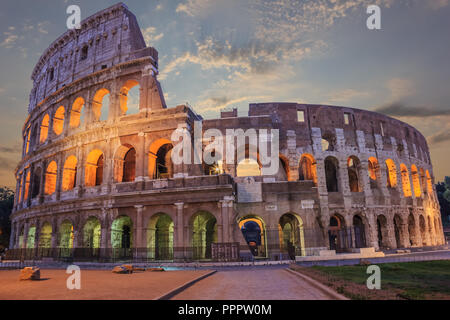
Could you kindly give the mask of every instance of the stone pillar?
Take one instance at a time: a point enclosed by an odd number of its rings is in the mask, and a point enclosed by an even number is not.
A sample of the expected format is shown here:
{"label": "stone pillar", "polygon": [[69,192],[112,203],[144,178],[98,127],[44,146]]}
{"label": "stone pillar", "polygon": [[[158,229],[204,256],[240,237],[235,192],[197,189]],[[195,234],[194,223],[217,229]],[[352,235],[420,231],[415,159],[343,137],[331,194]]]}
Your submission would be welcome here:
{"label": "stone pillar", "polygon": [[136,233],[135,248],[140,249],[145,247],[143,244],[143,214],[144,206],[142,205],[135,205],[136,213]]}
{"label": "stone pillar", "polygon": [[361,160],[361,161],[359,173],[359,178],[363,188],[363,190],[365,197],[365,201],[367,206],[370,206],[374,204],[373,193],[371,188],[370,181],[368,165],[368,160],[365,159]]}
{"label": "stone pillar", "polygon": [[101,252],[100,254],[103,259],[107,259],[109,256],[109,249],[111,248],[110,233],[111,228],[110,223],[111,222],[110,215],[110,210],[107,208],[102,208],[101,230]]}
{"label": "stone pillar", "polygon": [[347,227],[347,232],[350,232],[351,238],[351,248],[355,248],[356,246],[356,241],[354,229],[353,222],[353,216],[349,214],[346,214],[344,220],[345,218],[346,229]]}
{"label": "stone pillar", "polygon": [[41,164],[42,169],[41,172],[40,182],[39,193],[39,202],[41,205],[44,201],[45,197],[45,177],[47,166],[47,161],[45,160],[43,160]]}
{"label": "stone pillar", "polygon": [[60,197],[62,189],[62,178],[64,162],[63,154],[62,153],[59,157],[59,158],[57,161],[57,171],[56,190],[56,200],[60,200]]}
{"label": "stone pillar", "polygon": [[135,179],[135,181],[144,181],[145,171],[146,150],[145,149],[145,133],[143,132],[139,132],[138,135],[138,142],[136,158]]}
{"label": "stone pillar", "polygon": [[11,249],[15,248],[15,242],[14,244],[15,239],[15,235],[17,232],[16,227],[17,229],[17,224],[14,220],[11,224],[11,231],[9,245],[9,249]]}
{"label": "stone pillar", "polygon": [[376,216],[372,213],[367,213],[366,215],[368,223],[368,225],[364,227],[368,234],[367,243],[370,247],[374,247],[376,249],[374,250],[379,250],[377,228],[377,223]]}
{"label": "stone pillar", "polygon": [[175,245],[174,252],[174,259],[181,258],[185,257],[185,252],[184,252],[187,245],[187,242],[185,242],[183,209],[184,209],[184,204],[183,202],[179,202],[174,204],[176,208],[176,220],[174,224],[174,247]]}
{"label": "stone pillar", "polygon": [[350,190],[348,172],[348,167],[347,160],[346,158],[344,159],[339,159],[338,178],[338,182],[339,192],[341,192],[343,196],[344,200],[344,205],[345,209],[350,209],[352,205],[352,193]]}

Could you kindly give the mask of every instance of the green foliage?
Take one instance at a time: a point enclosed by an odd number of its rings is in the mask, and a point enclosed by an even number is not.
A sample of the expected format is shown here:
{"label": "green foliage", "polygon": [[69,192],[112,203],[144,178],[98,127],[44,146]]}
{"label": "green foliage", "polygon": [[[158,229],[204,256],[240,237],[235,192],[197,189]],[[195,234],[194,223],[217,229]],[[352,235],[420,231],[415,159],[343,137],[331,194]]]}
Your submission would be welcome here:
{"label": "green foliage", "polygon": [[3,248],[8,247],[9,243],[10,231],[11,226],[9,217],[12,211],[13,206],[14,202],[14,191],[6,187],[0,187],[0,252]]}

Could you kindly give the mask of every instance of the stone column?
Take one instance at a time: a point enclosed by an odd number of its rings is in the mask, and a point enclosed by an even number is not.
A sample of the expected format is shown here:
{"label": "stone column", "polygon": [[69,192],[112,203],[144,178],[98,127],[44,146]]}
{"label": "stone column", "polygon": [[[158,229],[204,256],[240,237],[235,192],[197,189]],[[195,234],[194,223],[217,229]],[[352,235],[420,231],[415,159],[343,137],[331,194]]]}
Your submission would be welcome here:
{"label": "stone column", "polygon": [[39,191],[39,202],[41,205],[44,201],[45,197],[45,175],[47,167],[47,161],[45,160],[43,160],[41,164],[42,169],[41,172],[40,182]]}
{"label": "stone column", "polygon": [[354,229],[353,222],[353,216],[349,214],[348,214],[344,217],[347,230],[347,232],[350,232],[351,238],[351,248],[355,248],[356,246],[356,241]]}
{"label": "stone column", "polygon": [[346,158],[344,159],[339,159],[338,178],[338,182],[339,192],[341,192],[343,196],[344,200],[344,205],[345,209],[350,209],[352,205],[352,193],[350,190],[348,172],[348,167],[347,160]]}
{"label": "stone column", "polygon": [[375,215],[372,213],[367,212],[366,215],[368,223],[368,225],[364,227],[368,234],[368,237],[367,242],[370,246],[375,248],[375,250],[379,250],[377,228],[377,221]]}
{"label": "stone column", "polygon": [[15,242],[14,244],[15,238],[15,236],[17,232],[16,227],[17,229],[17,224],[14,220],[11,224],[11,231],[9,245],[9,249],[11,249],[15,248]]}
{"label": "stone column", "polygon": [[143,214],[144,206],[142,205],[135,205],[136,213],[136,235],[135,248],[140,249],[145,247],[143,244]]}
{"label": "stone column", "polygon": [[[146,157],[145,142],[145,133],[143,132],[139,132],[138,135],[138,142],[136,158],[135,179],[135,181],[144,183],[145,178],[144,180],[145,172],[145,161]],[[143,189],[143,185],[140,189],[141,190]]]}
{"label": "stone column", "polygon": [[62,153],[59,157],[59,158],[57,161],[57,171],[56,190],[56,200],[60,200],[60,197],[62,189],[62,178],[64,162],[63,155]]}
{"label": "stone column", "polygon": [[185,251],[184,253],[187,243],[186,241],[185,243],[184,222],[183,211],[184,207],[184,203],[183,202],[179,202],[174,204],[176,208],[176,220],[174,224],[174,247],[175,245],[174,252],[174,259],[181,258],[185,257]]}

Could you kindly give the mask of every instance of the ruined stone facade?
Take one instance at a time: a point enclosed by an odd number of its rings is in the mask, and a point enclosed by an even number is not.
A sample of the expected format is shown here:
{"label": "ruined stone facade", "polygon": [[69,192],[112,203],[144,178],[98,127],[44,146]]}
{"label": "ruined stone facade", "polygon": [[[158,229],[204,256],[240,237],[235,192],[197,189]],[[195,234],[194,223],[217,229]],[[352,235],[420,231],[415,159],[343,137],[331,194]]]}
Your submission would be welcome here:
{"label": "ruined stone facade", "polygon": [[[323,249],[332,249],[342,252],[363,247],[373,247],[377,249],[431,246],[444,244],[444,238],[427,143],[421,133],[403,122],[372,112],[350,108],[290,103],[272,103],[250,104],[248,117],[238,117],[236,110],[222,113],[219,119],[205,120],[188,106],[167,107],[158,79],[158,52],[146,46],[135,17],[123,4],[118,4],[84,20],[81,29],[66,32],[47,49],[33,71],[32,78],[34,85],[30,96],[29,115],[23,128],[23,157],[16,170],[17,185],[10,248],[28,250],[35,257],[65,257],[85,258],[136,257],[150,260],[235,259],[251,256],[280,260],[295,255],[312,255]],[[258,155],[253,160],[254,176],[243,176],[242,162],[227,164],[226,158],[215,166],[200,164],[173,164],[171,155],[175,142],[170,139],[177,127],[193,131],[195,122],[201,122],[203,131],[213,128],[225,133],[227,129],[278,129],[280,141],[279,173],[271,176],[260,176]],[[128,94],[135,87],[139,88],[138,112],[129,115]]]}

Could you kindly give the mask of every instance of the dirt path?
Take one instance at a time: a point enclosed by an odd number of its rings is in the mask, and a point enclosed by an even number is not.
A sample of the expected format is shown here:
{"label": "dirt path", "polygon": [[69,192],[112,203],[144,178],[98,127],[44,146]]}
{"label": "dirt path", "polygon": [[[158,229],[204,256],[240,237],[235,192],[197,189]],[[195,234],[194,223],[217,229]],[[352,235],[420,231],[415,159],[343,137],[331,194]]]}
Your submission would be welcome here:
{"label": "dirt path", "polygon": [[206,270],[198,271],[177,271],[155,272],[138,272],[131,274],[114,274],[110,271],[102,270],[81,270],[81,290],[68,290],[66,283],[69,276],[64,270],[41,270],[41,281],[19,281],[20,270],[6,270],[0,271],[0,300],[13,300],[18,299],[31,300],[51,299],[49,300],[84,299],[104,300],[113,299],[125,300],[130,299],[144,300],[153,299],[162,295],[185,283],[211,271]]}
{"label": "dirt path", "polygon": [[253,269],[221,271],[197,283],[174,297],[173,300],[227,300],[231,299],[244,300],[325,300],[330,298],[316,288],[294,275],[290,274],[282,269],[258,269]]}

